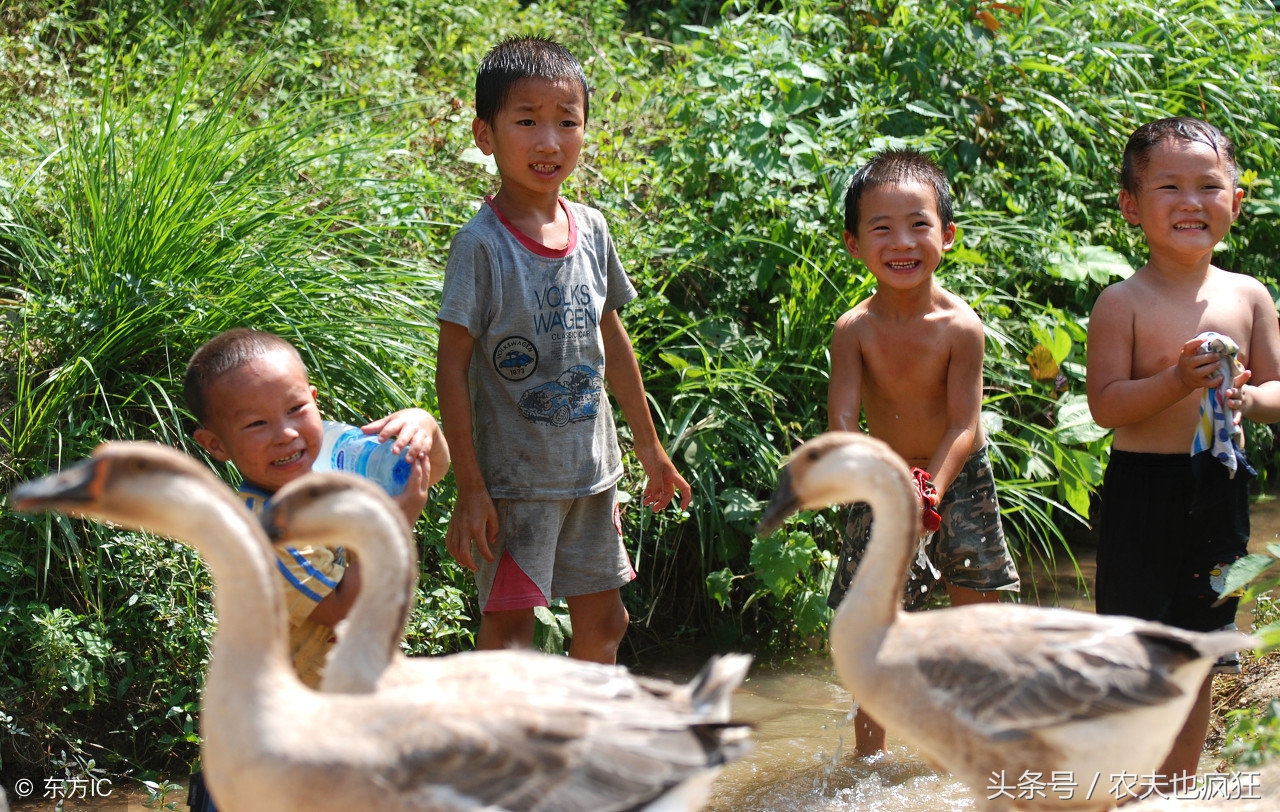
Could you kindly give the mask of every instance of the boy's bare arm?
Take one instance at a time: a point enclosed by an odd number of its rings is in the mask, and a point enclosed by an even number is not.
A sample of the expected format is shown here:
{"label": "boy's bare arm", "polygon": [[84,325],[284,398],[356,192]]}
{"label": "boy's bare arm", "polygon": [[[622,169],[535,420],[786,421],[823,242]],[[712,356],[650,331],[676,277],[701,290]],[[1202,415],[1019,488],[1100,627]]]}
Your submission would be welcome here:
{"label": "boy's bare arm", "polygon": [[1248,280],[1246,296],[1251,308],[1252,332],[1248,339],[1249,346],[1247,385],[1241,381],[1228,395],[1229,405],[1239,410],[1246,418],[1262,423],[1280,422],[1280,324],[1277,320],[1275,305],[1265,287],[1254,280]]}
{"label": "boy's bare arm", "polygon": [[317,603],[315,609],[308,615],[308,619],[332,628],[347,616],[359,593],[361,585],[359,562],[352,559],[347,565],[335,588]]}
{"label": "boy's bare arm", "polygon": [[470,392],[468,376],[474,340],[462,325],[441,320],[437,361],[436,382],[444,433],[453,457],[453,466],[458,495],[446,536],[446,546],[450,553],[462,566],[474,571],[477,566],[471,551],[472,541],[486,560],[493,561],[490,545],[496,540],[498,529],[497,515],[480,470],[474,443]]}
{"label": "boy's bare arm", "polygon": [[1113,285],[1099,296],[1090,319],[1087,348],[1086,388],[1090,410],[1094,420],[1100,427],[1113,428],[1138,424],[1150,418],[1184,398],[1195,389],[1216,384],[1218,353],[1196,353],[1201,341],[1188,336],[1176,363],[1138,380],[1133,378],[1134,334],[1135,312],[1126,295]]}
{"label": "boy's bare arm", "polygon": [[947,371],[946,428],[931,458],[928,468],[939,498],[943,496],[973,450],[979,426],[982,394],[985,339],[982,326],[976,315],[967,312],[957,320]]}
{"label": "boy's bare arm", "polygon": [[602,315],[600,325],[605,354],[605,375],[611,391],[631,429],[635,452],[649,478],[641,502],[655,511],[665,509],[679,490],[681,510],[687,509],[691,500],[691,490],[689,484],[678,472],[661,443],[649,409],[637,360],[629,337],[615,309]]}
{"label": "boy's bare arm", "polygon": [[853,311],[848,311],[839,318],[834,330],[830,348],[831,366],[828,393],[828,412],[830,429],[840,431],[860,431],[861,389],[863,371],[861,350],[854,327]]}

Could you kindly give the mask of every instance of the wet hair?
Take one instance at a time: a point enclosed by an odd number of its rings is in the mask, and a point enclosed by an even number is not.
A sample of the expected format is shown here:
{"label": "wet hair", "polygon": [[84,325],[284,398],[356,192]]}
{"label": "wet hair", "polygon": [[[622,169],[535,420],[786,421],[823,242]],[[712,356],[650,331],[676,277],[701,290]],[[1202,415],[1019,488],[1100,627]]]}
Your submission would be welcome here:
{"label": "wet hair", "polygon": [[856,235],[860,216],[861,199],[867,190],[889,185],[895,185],[908,181],[916,181],[931,187],[935,194],[937,213],[944,227],[954,222],[953,202],[947,177],[932,159],[915,150],[909,149],[886,150],[876,154],[869,162],[857,170],[848,185],[845,197],[845,229]]}
{"label": "wet hair", "polygon": [[1187,117],[1170,117],[1150,122],[1139,127],[1129,138],[1123,154],[1121,173],[1121,188],[1134,195],[1140,190],[1140,176],[1149,163],[1151,151],[1158,145],[1171,141],[1203,144],[1210,147],[1226,165],[1234,187],[1238,187],[1240,183],[1239,171],[1235,157],[1235,146],[1229,138],[1215,126],[1203,120]]}
{"label": "wet hair", "polygon": [[520,80],[532,78],[554,81],[569,79],[581,88],[583,100],[583,119],[585,124],[589,110],[589,89],[583,66],[565,47],[545,37],[523,36],[504,39],[487,53],[480,64],[476,79],[476,116],[492,126],[498,113],[506,103],[512,89]]}
{"label": "wet hair", "polygon": [[251,361],[279,351],[289,352],[306,368],[297,350],[290,342],[274,334],[245,328],[236,328],[221,333],[197,349],[188,362],[183,381],[183,396],[187,407],[199,424],[205,425],[209,416],[206,395],[208,388],[221,376],[245,365]]}

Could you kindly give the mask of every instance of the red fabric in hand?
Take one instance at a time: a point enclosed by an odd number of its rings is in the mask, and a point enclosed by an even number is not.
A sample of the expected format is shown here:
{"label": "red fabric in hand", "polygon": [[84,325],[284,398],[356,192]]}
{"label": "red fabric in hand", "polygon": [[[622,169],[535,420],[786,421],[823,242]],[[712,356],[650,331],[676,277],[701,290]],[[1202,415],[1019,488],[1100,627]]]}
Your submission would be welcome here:
{"label": "red fabric in hand", "polygon": [[912,467],[912,475],[922,500],[922,523],[925,529],[930,532],[935,532],[941,527],[941,515],[936,509],[939,499],[936,489],[932,483],[930,474],[926,469]]}

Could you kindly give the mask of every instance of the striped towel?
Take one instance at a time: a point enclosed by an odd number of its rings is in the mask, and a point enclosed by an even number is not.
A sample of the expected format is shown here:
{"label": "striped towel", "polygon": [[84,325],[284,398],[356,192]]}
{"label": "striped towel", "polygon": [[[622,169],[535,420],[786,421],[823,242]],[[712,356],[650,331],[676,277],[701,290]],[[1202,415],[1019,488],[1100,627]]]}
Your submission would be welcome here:
{"label": "striped towel", "polygon": [[1244,369],[1236,359],[1238,345],[1229,336],[1206,330],[1195,337],[1204,339],[1198,351],[1202,353],[1216,352],[1221,354],[1220,369],[1222,380],[1218,386],[1205,389],[1201,399],[1199,417],[1191,449],[1192,456],[1208,451],[1230,471],[1230,478],[1234,478],[1242,452],[1244,441],[1243,431],[1235,422],[1236,410],[1226,407],[1226,391],[1234,386],[1234,379]]}

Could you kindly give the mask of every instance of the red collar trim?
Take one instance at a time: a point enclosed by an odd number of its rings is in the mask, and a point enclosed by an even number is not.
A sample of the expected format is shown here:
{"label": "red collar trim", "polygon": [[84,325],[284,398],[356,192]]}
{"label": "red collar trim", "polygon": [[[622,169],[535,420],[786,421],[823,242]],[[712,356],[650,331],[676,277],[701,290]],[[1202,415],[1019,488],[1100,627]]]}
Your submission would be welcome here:
{"label": "red collar trim", "polygon": [[502,224],[512,236],[516,238],[526,249],[541,257],[556,259],[566,257],[575,250],[578,239],[578,229],[572,213],[563,197],[558,198],[558,203],[567,216],[569,224],[569,238],[565,249],[550,249],[518,229],[511,223],[493,203],[493,197],[488,195],[484,199]]}

